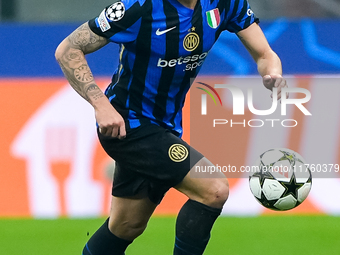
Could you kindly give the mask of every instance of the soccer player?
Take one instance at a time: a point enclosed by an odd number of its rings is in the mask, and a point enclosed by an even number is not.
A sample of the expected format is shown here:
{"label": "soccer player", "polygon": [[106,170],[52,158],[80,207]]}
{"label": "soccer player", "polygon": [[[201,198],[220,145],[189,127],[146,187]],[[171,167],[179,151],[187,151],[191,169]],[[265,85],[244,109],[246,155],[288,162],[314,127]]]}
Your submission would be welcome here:
{"label": "soccer player", "polygon": [[[61,42],[56,51],[56,58],[71,86],[94,107],[99,139],[104,149],[116,162],[113,184],[111,210],[108,219],[89,240],[83,250],[83,255],[123,255],[129,244],[143,232],[151,215],[167,191],[172,187],[185,194],[188,198],[177,216],[174,251],[176,255],[203,254],[210,237],[210,231],[228,197],[228,183],[224,175],[219,178],[192,178],[189,171],[196,166],[212,166],[211,162],[181,139],[182,131],[182,109],[185,97],[193,78],[195,78],[205,58],[222,31],[227,30],[237,35],[255,60],[265,86],[269,89],[277,86],[278,94],[287,83],[282,77],[281,62],[277,55],[273,52],[258,25],[258,21],[246,0],[116,0],[113,4],[105,8],[99,16],[83,24]],[[104,94],[97,85],[84,56],[98,50],[111,42],[120,44],[119,65]]]}

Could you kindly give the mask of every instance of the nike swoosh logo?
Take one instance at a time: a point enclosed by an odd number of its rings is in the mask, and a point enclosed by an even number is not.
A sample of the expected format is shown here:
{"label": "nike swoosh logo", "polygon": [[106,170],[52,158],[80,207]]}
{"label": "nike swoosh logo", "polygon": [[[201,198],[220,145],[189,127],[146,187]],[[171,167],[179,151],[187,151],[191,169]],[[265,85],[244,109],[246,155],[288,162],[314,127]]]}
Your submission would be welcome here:
{"label": "nike swoosh logo", "polygon": [[158,36],[162,35],[176,28],[176,26],[172,27],[168,29],[162,31],[161,32],[159,28],[157,29],[156,34]]}

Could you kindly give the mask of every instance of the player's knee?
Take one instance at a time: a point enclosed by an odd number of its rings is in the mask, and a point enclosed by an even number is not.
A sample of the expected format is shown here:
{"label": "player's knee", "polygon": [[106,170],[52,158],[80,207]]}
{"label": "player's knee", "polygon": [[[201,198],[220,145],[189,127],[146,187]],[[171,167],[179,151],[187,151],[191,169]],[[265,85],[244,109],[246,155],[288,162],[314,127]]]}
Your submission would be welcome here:
{"label": "player's knee", "polygon": [[132,220],[125,220],[127,221],[114,222],[110,223],[109,226],[109,230],[113,233],[120,238],[127,240],[133,240],[143,233],[147,226],[147,223],[143,222],[140,222]]}
{"label": "player's knee", "polygon": [[227,179],[226,178],[222,178],[220,179],[216,179],[216,180],[213,186],[205,192],[203,203],[209,206],[219,208],[223,207],[224,203],[227,201],[229,194],[229,184]]}

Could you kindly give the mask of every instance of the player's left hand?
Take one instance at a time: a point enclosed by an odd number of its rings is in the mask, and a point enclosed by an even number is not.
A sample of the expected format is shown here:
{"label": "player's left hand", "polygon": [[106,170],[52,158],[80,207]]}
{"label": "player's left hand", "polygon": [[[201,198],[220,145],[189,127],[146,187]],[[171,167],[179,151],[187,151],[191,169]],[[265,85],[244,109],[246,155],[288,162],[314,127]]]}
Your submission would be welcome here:
{"label": "player's left hand", "polygon": [[[266,88],[270,90],[274,89],[272,88],[277,88],[277,94],[278,98],[276,99],[280,100],[281,98],[281,92],[282,88],[288,88],[286,79],[283,78],[282,75],[278,74],[274,74],[272,75],[267,75],[263,76],[263,83]],[[287,92],[286,94],[286,98],[288,98],[289,94]],[[271,96],[272,98],[272,93]]]}

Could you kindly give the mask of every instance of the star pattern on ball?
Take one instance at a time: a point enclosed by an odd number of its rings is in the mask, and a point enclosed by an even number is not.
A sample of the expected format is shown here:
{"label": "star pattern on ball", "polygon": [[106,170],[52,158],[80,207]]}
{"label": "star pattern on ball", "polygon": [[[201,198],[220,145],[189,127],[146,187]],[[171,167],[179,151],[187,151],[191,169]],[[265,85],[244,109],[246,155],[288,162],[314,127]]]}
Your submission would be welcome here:
{"label": "star pattern on ball", "polygon": [[261,204],[267,208],[274,210],[278,210],[279,209],[275,208],[274,203],[275,205],[276,200],[268,200],[263,193],[261,195],[261,199],[256,198]]}
{"label": "star pattern on ball", "polygon": [[259,181],[261,186],[262,186],[265,179],[275,179],[270,173],[268,170],[264,170],[262,166],[264,165],[260,166],[260,171],[253,174],[255,175],[252,176],[256,176],[259,177]]}
{"label": "star pattern on ball", "polygon": [[289,161],[291,165],[295,163],[295,159],[296,160],[294,155],[289,153],[285,151],[280,151],[285,155],[281,157],[278,161],[287,160]]}
{"label": "star pattern on ball", "polygon": [[288,182],[281,181],[280,183],[285,189],[285,191],[282,196],[286,196],[290,194],[292,194],[296,199],[298,196],[297,192],[299,188],[300,188],[305,184],[296,182],[296,178],[294,173]]}

